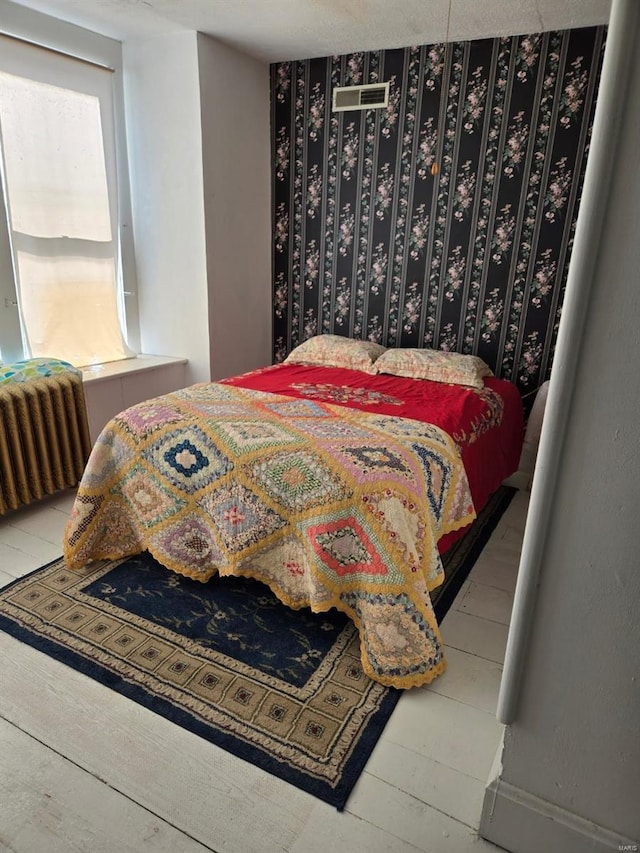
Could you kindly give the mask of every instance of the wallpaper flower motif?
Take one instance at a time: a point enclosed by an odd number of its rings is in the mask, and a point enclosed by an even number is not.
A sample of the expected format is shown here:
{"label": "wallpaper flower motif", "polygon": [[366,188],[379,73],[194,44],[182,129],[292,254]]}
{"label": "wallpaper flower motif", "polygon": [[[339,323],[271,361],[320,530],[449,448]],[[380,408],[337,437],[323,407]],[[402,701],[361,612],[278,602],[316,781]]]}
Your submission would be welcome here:
{"label": "wallpaper flower motif", "polygon": [[276,99],[280,102],[284,102],[287,95],[288,94],[291,81],[291,62],[284,62],[277,66],[276,66],[274,87]]}
{"label": "wallpaper flower motif", "polygon": [[[372,340],[388,346],[432,346],[480,355],[497,375],[514,380],[524,392],[536,387],[549,375],[554,354],[590,138],[604,45],[605,28],[588,28],[456,43],[430,45],[279,63],[272,66],[274,331],[274,359],[280,362],[297,343],[319,330]],[[387,109],[334,113],[330,110],[334,86],[390,81],[390,97]],[[439,173],[430,174],[437,157]]]}
{"label": "wallpaper flower motif", "polygon": [[341,155],[342,177],[348,181],[354,176],[354,171],[358,163],[359,135],[356,129],[355,123],[351,122],[347,127],[344,135]]}
{"label": "wallpaper flower motif", "polygon": [[277,133],[276,142],[276,176],[278,180],[282,180],[288,171],[290,158],[290,141],[285,127],[281,127]]}
{"label": "wallpaper flower motif", "polygon": [[321,90],[321,83],[316,83],[313,88],[310,98],[307,121],[309,129],[309,138],[313,141],[317,141],[324,122],[325,110],[325,97]]}
{"label": "wallpaper flower motif", "polygon": [[560,103],[560,110],[561,114],[560,123],[563,127],[567,128],[573,119],[578,115],[583,103],[585,93],[589,77],[587,70],[582,67],[583,61],[583,57],[578,57],[572,64],[566,75],[566,80]]}
{"label": "wallpaper flower motif", "polygon": [[435,44],[428,48],[427,58],[424,76],[426,89],[433,91],[440,85],[440,79],[444,71],[445,51],[445,44]]}
{"label": "wallpaper flower motif", "polygon": [[439,349],[448,352],[452,352],[456,351],[457,339],[457,334],[453,327],[453,323],[449,322],[442,329],[439,340]]}
{"label": "wallpaper flower motif", "polygon": [[480,326],[482,334],[482,340],[486,342],[490,342],[500,328],[504,307],[504,302],[500,297],[500,289],[494,288],[488,295],[482,316]]}
{"label": "wallpaper flower motif", "polygon": [[284,274],[285,273],[281,272],[276,276],[274,296],[274,307],[275,315],[279,320],[284,316],[287,305],[287,287]]}
{"label": "wallpaper flower motif", "polygon": [[445,277],[445,285],[444,298],[452,302],[455,295],[460,289],[462,285],[467,261],[466,257],[462,255],[462,247],[458,245],[454,249],[449,259]]}
{"label": "wallpaper flower motif", "polygon": [[512,247],[516,223],[515,216],[511,214],[512,204],[506,204],[501,210],[495,224],[495,229],[491,240],[492,256],[492,260],[497,264],[501,264],[505,259]]}
{"label": "wallpaper flower motif", "polygon": [[533,308],[540,308],[552,291],[556,279],[557,269],[557,264],[551,255],[551,249],[546,249],[541,255],[536,262],[536,266],[530,290],[530,301]]}
{"label": "wallpaper flower motif", "polygon": [[274,239],[276,252],[283,253],[288,240],[289,230],[289,216],[284,202],[281,202],[276,209],[275,218],[275,228]]}
{"label": "wallpaper flower motif", "polygon": [[454,195],[454,216],[456,220],[460,221],[471,212],[471,207],[473,202],[477,176],[471,169],[471,161],[466,161],[463,165],[457,177]]}
{"label": "wallpaper flower motif", "polygon": [[400,92],[397,87],[395,78],[393,76],[390,81],[388,104],[385,111],[382,115],[381,124],[381,133],[383,137],[389,138],[396,129],[399,117]]}
{"label": "wallpaper flower motif", "polygon": [[414,330],[419,320],[422,300],[422,294],[418,289],[418,282],[413,282],[409,285],[408,294],[404,305],[403,318],[404,327],[405,331],[409,332]]}
{"label": "wallpaper flower motif", "polygon": [[534,72],[540,53],[541,35],[537,34],[530,36],[526,36],[520,41],[516,56],[517,79],[521,82],[525,82]]}
{"label": "wallpaper flower motif", "polygon": [[341,212],[338,240],[340,254],[346,256],[352,248],[354,239],[355,217],[351,210],[351,203],[347,202],[344,206]]}
{"label": "wallpaper flower motif", "polygon": [[435,127],[435,119],[431,115],[426,121],[420,132],[420,140],[416,157],[417,177],[423,180],[427,179],[430,174],[431,167],[435,160],[437,141],[437,133]]}
{"label": "wallpaper flower motif", "polygon": [[472,75],[472,82],[468,89],[465,101],[463,116],[463,128],[467,133],[472,133],[479,127],[484,111],[488,87],[488,81],[483,76],[483,67],[478,67]]}
{"label": "wallpaper flower motif", "polygon": [[545,216],[548,221],[553,222],[566,205],[572,182],[572,173],[567,167],[567,158],[563,156],[555,165],[550,174],[550,180],[544,200],[545,212]]}
{"label": "wallpaper flower motif", "polygon": [[522,351],[519,366],[519,377],[522,384],[525,388],[532,384],[532,379],[539,373],[539,364],[542,354],[543,346],[539,339],[540,333],[537,331],[532,331],[528,336]]}
{"label": "wallpaper flower motif", "polygon": [[384,251],[384,246],[381,242],[374,251],[371,265],[370,282],[370,288],[372,293],[376,295],[385,282],[388,263],[388,256]]}
{"label": "wallpaper flower motif", "polygon": [[351,293],[351,287],[345,276],[339,280],[336,292],[334,314],[334,322],[339,327],[343,327],[346,316],[348,318]]}
{"label": "wallpaper flower motif", "polygon": [[378,219],[383,219],[389,211],[393,199],[394,187],[394,176],[390,172],[390,168],[389,163],[385,163],[382,167],[378,176],[376,193],[375,198],[375,214]]}
{"label": "wallpaper flower motif", "polygon": [[307,203],[307,215],[311,218],[315,218],[320,206],[322,199],[323,185],[322,176],[319,172],[319,168],[318,164],[314,164],[311,169],[308,176],[306,201]]}
{"label": "wallpaper flower motif", "polygon": [[513,121],[509,128],[507,142],[503,153],[504,173],[508,178],[513,178],[518,171],[522,168],[526,154],[529,131],[528,125],[524,123],[524,111],[521,111],[513,117]]}
{"label": "wallpaper flower motif", "polygon": [[426,249],[429,229],[429,217],[427,213],[425,204],[423,203],[416,209],[409,237],[410,254],[412,259],[416,260],[423,256]]}
{"label": "wallpaper flower motif", "polygon": [[364,53],[355,53],[347,58],[344,85],[356,85],[362,83],[363,73]]}
{"label": "wallpaper flower motif", "polygon": [[314,239],[310,241],[307,247],[305,255],[305,284],[307,288],[311,288],[318,279],[319,271],[320,252],[316,245],[316,240]]}

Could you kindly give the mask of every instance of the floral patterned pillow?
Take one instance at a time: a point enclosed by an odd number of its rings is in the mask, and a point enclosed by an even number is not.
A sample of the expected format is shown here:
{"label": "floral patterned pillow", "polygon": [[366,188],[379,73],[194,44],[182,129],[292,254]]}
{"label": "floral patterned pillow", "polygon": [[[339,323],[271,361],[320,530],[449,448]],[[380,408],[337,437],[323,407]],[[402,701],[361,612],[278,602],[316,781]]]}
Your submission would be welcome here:
{"label": "floral patterned pillow", "polygon": [[493,375],[491,370],[478,356],[428,349],[397,348],[387,350],[375,363],[376,372],[446,383],[456,384],[478,388],[484,387],[484,377]]}
{"label": "floral patterned pillow", "polygon": [[386,352],[386,348],[373,342],[351,339],[338,335],[322,334],[310,338],[295,348],[285,359],[285,363],[304,363],[332,367],[338,367],[359,370],[372,374],[376,373],[375,362],[382,354]]}

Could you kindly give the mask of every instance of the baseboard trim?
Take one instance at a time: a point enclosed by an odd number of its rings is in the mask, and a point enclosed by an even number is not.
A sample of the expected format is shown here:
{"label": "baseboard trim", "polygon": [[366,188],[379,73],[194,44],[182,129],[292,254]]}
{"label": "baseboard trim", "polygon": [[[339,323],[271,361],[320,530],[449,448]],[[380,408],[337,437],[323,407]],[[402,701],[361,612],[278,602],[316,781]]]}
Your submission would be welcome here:
{"label": "baseboard trim", "polygon": [[640,849],[639,844],[537,797],[498,778],[492,780],[486,788],[479,830],[480,836],[513,853],[538,853],[542,850],[557,851],[564,853],[610,853],[614,851],[636,851]]}

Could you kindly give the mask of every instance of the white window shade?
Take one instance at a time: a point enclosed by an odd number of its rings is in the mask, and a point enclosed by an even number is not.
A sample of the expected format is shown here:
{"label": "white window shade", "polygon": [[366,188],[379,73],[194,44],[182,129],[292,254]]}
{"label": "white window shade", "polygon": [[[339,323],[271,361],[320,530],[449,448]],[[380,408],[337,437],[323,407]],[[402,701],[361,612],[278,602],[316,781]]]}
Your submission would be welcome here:
{"label": "white window shade", "polygon": [[2,144],[4,184],[16,295],[27,355],[60,357],[80,366],[133,356],[122,335],[123,304],[119,278],[118,207],[112,105],[111,73],[106,69],[2,37],[0,67],[0,140]]}

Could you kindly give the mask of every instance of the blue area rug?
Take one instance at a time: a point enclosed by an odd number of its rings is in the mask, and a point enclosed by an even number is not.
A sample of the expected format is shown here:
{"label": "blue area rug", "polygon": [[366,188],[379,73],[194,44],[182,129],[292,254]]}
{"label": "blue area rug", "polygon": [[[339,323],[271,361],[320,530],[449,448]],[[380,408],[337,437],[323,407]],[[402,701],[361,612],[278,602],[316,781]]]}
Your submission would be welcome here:
{"label": "blue area rug", "polygon": [[[60,559],[0,590],[0,628],[16,637],[228,751],[342,809],[402,692],[373,682],[361,671],[358,635],[349,619],[336,611],[320,614],[286,609],[264,585],[246,578],[214,578],[205,585],[167,571],[146,553],[126,560],[101,562],[82,572],[68,571]],[[471,529],[444,557],[446,581],[433,595],[437,618],[441,620],[515,492],[503,487],[489,502]]]}

